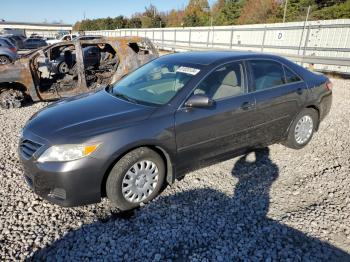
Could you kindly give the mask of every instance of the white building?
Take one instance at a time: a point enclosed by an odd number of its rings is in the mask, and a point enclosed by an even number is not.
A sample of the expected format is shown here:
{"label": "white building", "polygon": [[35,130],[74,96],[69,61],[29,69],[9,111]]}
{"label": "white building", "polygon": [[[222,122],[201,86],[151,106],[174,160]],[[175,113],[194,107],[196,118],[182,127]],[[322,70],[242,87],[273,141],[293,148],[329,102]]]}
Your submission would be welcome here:
{"label": "white building", "polygon": [[61,31],[65,31],[70,33],[72,30],[72,25],[68,24],[60,24],[40,23],[36,23],[16,22],[4,21],[0,21],[0,31],[7,33],[14,32],[20,32],[25,35],[29,36],[34,33],[35,34],[45,37],[54,37],[57,33]]}

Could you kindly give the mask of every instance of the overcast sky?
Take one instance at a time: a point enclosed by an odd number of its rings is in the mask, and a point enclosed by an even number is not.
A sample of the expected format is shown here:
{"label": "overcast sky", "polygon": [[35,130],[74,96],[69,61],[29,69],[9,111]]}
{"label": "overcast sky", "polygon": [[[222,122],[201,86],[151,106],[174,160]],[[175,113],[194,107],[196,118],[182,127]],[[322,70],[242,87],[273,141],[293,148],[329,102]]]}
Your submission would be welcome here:
{"label": "overcast sky", "polygon": [[[0,2],[0,19],[3,19],[7,21],[28,22],[45,22],[59,21],[61,20],[66,23],[74,23],[78,20],[82,20],[85,12],[86,18],[114,17],[120,15],[129,16],[135,12],[143,12],[146,5],[147,6],[152,3],[154,5],[161,11],[166,11],[175,8],[181,8],[187,5],[188,0],[121,0],[57,0],[53,1],[43,0],[8,0]],[[216,1],[214,0],[209,0],[210,5]]]}

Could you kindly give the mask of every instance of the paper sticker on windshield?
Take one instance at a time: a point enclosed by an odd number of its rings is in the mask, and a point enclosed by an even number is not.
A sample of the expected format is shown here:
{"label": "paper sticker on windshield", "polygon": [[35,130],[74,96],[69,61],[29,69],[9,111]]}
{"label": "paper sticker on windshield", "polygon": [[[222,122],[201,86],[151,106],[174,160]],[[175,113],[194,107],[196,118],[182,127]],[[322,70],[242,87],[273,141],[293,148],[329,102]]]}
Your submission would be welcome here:
{"label": "paper sticker on windshield", "polygon": [[185,67],[186,66],[182,66],[180,67],[175,71],[178,72],[188,74],[194,75],[198,74],[199,71],[200,73],[200,70],[195,68]]}

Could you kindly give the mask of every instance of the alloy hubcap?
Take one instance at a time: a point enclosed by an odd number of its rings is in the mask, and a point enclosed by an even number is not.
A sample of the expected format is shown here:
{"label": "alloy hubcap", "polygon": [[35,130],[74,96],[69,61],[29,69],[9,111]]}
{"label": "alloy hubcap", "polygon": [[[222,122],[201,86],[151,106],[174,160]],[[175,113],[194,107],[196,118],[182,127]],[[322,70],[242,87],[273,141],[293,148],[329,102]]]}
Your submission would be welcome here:
{"label": "alloy hubcap", "polygon": [[9,59],[3,56],[0,56],[0,65],[4,65],[9,63]]}
{"label": "alloy hubcap", "polygon": [[308,141],[308,140],[311,136],[313,131],[313,121],[311,117],[307,115],[304,115],[297,123],[295,129],[295,139],[298,144],[303,144]]}
{"label": "alloy hubcap", "polygon": [[134,164],[126,173],[123,179],[122,186],[122,193],[125,199],[130,202],[135,203],[140,203],[152,194],[156,187],[158,182],[159,177],[158,173],[158,168],[154,162],[146,160],[142,160]]}

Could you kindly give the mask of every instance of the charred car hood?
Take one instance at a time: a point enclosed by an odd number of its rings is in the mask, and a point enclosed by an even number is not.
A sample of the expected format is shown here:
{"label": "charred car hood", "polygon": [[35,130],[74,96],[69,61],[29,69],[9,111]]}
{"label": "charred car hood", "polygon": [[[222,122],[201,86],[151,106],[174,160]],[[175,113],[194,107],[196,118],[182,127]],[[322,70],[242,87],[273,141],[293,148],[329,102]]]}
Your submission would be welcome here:
{"label": "charred car hood", "polygon": [[146,119],[151,115],[155,108],[145,106],[128,102],[115,97],[110,94],[105,90],[98,91],[100,92],[84,94],[57,102],[45,108],[34,115],[28,122],[23,132],[30,132],[50,142],[63,142],[69,138],[78,140],[91,137],[121,128],[125,125],[140,121]]}

